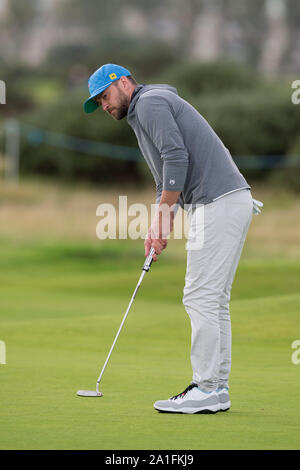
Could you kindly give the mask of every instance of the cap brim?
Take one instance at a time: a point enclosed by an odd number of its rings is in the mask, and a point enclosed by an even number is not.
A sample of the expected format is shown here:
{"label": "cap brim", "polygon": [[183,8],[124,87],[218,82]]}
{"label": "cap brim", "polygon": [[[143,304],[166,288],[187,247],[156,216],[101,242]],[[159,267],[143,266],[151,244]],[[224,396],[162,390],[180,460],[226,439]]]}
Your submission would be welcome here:
{"label": "cap brim", "polygon": [[84,103],[83,107],[85,112],[87,113],[91,113],[95,111],[99,106],[94,100],[92,96],[91,98],[87,99]]}
{"label": "cap brim", "polygon": [[94,98],[104,91],[107,88],[112,84],[110,83],[108,84],[103,86],[96,90],[84,103],[83,107],[85,112],[87,113],[91,113],[95,111],[99,106],[94,100]]}

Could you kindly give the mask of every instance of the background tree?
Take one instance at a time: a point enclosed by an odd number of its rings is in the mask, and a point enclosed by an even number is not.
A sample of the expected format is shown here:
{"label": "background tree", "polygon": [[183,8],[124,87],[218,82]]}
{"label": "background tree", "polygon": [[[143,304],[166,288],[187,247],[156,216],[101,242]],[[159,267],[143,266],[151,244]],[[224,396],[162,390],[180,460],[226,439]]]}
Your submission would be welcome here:
{"label": "background tree", "polygon": [[38,0],[32,0],[20,1],[18,0],[9,0],[7,3],[7,9],[3,27],[4,25],[9,40],[9,50],[14,58],[16,60],[20,59],[23,48],[26,44],[26,40],[29,32],[31,29],[38,14]]}

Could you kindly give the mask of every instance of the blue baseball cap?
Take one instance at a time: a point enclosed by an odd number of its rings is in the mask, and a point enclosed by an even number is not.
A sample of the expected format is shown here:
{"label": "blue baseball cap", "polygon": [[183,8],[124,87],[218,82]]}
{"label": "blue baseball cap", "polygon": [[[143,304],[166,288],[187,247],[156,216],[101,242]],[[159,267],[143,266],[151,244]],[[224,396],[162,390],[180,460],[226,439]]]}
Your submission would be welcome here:
{"label": "blue baseball cap", "polygon": [[100,106],[94,100],[95,97],[101,93],[107,88],[115,81],[119,79],[123,76],[130,76],[131,74],[128,70],[121,66],[113,64],[105,64],[96,71],[90,76],[88,81],[88,85],[90,96],[84,103],[83,109],[86,113],[90,113],[96,110]]}

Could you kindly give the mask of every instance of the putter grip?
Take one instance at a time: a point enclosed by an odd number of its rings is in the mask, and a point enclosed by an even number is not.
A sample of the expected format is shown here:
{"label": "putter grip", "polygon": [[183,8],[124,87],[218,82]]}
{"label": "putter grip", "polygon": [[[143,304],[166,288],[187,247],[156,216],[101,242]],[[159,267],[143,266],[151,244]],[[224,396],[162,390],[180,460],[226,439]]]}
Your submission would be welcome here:
{"label": "putter grip", "polygon": [[143,266],[143,270],[148,272],[152,263],[153,259],[153,255],[155,252],[155,251],[152,247],[149,254],[147,257]]}

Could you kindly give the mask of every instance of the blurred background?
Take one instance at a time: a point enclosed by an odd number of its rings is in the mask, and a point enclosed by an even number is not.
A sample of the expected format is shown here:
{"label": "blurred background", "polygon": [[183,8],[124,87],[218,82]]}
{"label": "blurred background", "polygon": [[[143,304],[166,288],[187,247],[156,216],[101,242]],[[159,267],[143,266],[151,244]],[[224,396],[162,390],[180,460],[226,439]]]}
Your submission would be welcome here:
{"label": "blurred background", "polygon": [[[300,187],[300,106],[292,103],[293,82],[300,77],[300,4],[295,0],[170,0],[149,2],[132,0],[107,2],[98,0],[0,0],[0,79],[6,86],[6,104],[0,104],[0,163],[1,231],[14,237],[38,234],[83,236],[95,241],[96,207],[102,201],[116,203],[119,194],[127,194],[132,201],[152,203],[154,190],[152,177],[137,148],[136,138],[125,120],[116,122],[100,111],[91,115],[84,114],[82,104],[88,95],[87,82],[89,75],[105,62],[118,63],[128,68],[139,83],[168,83],[176,87],[180,95],[190,101],[209,122],[231,152],[237,164],[252,186],[254,196],[265,198],[265,217],[252,229],[258,231],[261,224],[266,224],[260,232],[278,231],[274,224],[282,217],[287,217],[287,204],[291,210],[294,234],[300,229],[294,225]],[[268,209],[280,210],[283,204],[284,213],[272,222]],[[46,212],[52,223],[44,223]],[[266,235],[265,245],[269,248],[271,244]]]}

